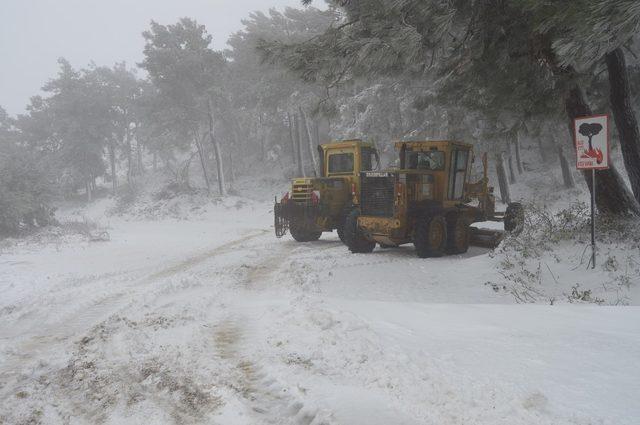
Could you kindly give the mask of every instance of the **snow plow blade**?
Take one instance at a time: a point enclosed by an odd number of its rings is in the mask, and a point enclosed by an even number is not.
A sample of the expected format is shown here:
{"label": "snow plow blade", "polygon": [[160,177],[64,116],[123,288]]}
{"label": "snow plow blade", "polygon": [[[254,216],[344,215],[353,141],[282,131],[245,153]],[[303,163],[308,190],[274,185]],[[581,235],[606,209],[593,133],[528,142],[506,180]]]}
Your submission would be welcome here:
{"label": "snow plow blade", "polygon": [[471,227],[471,237],[470,244],[474,246],[489,248],[493,249],[497,247],[503,239],[505,232],[499,230],[483,229],[479,228]]}

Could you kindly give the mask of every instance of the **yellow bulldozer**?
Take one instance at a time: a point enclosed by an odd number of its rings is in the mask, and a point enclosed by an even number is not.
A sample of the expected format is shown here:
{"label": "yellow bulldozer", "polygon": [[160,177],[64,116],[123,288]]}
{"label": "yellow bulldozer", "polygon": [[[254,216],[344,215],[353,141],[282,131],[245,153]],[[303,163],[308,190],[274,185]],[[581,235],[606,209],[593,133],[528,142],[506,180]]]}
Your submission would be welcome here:
{"label": "yellow bulldozer", "polygon": [[505,212],[496,212],[493,188],[488,185],[487,168],[487,156],[483,154],[483,177],[479,182],[470,183],[471,168],[474,158],[472,145],[453,141],[419,141],[415,142],[396,142],[396,148],[399,152],[399,168],[385,171],[362,171],[360,181],[359,208],[354,208],[346,218],[344,232],[345,243],[353,253],[369,253],[378,244],[384,248],[413,242],[417,255],[422,258],[464,253],[472,242],[485,246],[497,245],[502,237],[502,231],[476,229],[471,227],[472,223],[488,221],[503,221],[505,230],[511,232],[520,232],[524,222],[524,213],[522,205],[518,203],[509,204]]}
{"label": "yellow bulldozer", "polygon": [[359,201],[356,195],[360,190],[360,173],[378,169],[380,165],[378,153],[373,143],[360,140],[344,140],[318,146],[321,163],[320,177],[293,178],[291,190],[282,197],[280,201],[276,198],[274,208],[274,224],[276,236],[280,238],[288,231],[297,242],[313,241],[319,239],[322,233],[336,230],[340,239],[344,241],[344,226],[346,218],[353,209],[357,208]]}

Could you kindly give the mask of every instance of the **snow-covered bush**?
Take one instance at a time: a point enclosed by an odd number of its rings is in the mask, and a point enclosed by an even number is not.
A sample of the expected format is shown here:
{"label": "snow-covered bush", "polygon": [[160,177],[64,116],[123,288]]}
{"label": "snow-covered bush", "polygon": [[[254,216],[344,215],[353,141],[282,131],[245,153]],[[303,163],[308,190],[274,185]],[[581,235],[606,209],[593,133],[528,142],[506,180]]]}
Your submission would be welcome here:
{"label": "snow-covered bush", "polygon": [[640,224],[636,218],[624,219],[601,215],[597,219],[597,254],[596,268],[592,269],[591,256],[590,211],[585,203],[576,203],[556,212],[530,204],[526,206],[526,224],[521,234],[507,236],[492,255],[497,262],[497,268],[503,279],[499,282],[486,282],[494,291],[510,293],[518,302],[528,303],[537,302],[548,302],[552,304],[559,301],[604,304],[626,304],[626,294],[633,285],[640,285]]}

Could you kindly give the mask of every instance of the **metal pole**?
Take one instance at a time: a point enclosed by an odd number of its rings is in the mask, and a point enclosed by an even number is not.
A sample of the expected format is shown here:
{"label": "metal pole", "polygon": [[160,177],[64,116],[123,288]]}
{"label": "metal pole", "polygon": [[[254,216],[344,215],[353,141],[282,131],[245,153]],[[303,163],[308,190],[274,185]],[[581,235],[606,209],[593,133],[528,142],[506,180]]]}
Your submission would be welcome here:
{"label": "metal pole", "polygon": [[595,169],[592,169],[592,179],[591,202],[591,234],[592,256],[592,269],[595,269],[596,255],[595,227],[595,206],[596,180],[595,176],[596,174]]}

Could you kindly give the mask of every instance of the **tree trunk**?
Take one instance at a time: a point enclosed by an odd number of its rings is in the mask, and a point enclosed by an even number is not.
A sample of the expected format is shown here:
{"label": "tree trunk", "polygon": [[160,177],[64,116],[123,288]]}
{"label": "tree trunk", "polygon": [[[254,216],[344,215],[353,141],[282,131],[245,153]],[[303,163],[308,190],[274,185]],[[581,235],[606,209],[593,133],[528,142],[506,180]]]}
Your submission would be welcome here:
{"label": "tree trunk", "polygon": [[211,137],[211,140],[213,144],[214,148],[217,169],[218,185],[219,193],[222,197],[227,195],[225,179],[222,158],[222,154],[220,146],[218,140]]}
{"label": "tree trunk", "polygon": [[87,198],[87,202],[89,203],[93,200],[92,199],[91,183],[90,179],[87,179],[85,185]]}
{"label": "tree trunk", "polygon": [[542,142],[542,136],[541,138],[539,134],[537,137],[537,143],[541,159],[543,164],[546,164],[547,162],[547,155],[546,151]]}
{"label": "tree trunk", "polygon": [[508,153],[507,161],[509,173],[509,184],[514,184],[517,182],[513,164],[513,157],[511,151],[511,145],[512,144],[508,143],[509,152]]}
{"label": "tree trunk", "polygon": [[558,146],[558,152],[559,160],[562,172],[563,180],[565,188],[571,188],[575,187],[575,183],[571,171],[571,169],[561,146]]}
{"label": "tree trunk", "polygon": [[297,113],[294,116],[295,138],[296,140],[296,149],[298,157],[298,176],[305,177],[305,170],[303,162],[303,157],[301,140],[300,119]]}
{"label": "tree trunk", "polygon": [[115,144],[111,140],[108,146],[110,166],[111,170],[112,184],[112,194],[115,196],[117,193],[117,187],[118,185],[116,171],[116,163]]}
{"label": "tree trunk", "polygon": [[640,134],[637,121],[632,106],[630,96],[630,89],[625,58],[622,50],[618,48],[609,53],[605,57],[608,71],[610,88],[610,102],[616,126],[619,134],[621,151],[623,156],[625,166],[635,198],[640,204]]}
{"label": "tree trunk", "polygon": [[233,163],[233,154],[232,156],[230,152],[229,154],[229,170],[230,180],[232,183],[235,182],[235,173]]}
{"label": "tree trunk", "polygon": [[303,123],[309,151],[310,158],[312,159],[313,169],[314,176],[318,177],[318,161],[316,157],[315,149],[313,145],[313,140],[310,128],[306,114],[303,109],[299,106],[300,115]]}
{"label": "tree trunk", "polygon": [[287,112],[287,116],[289,127],[289,135],[291,148],[291,152],[292,160],[295,165],[296,162],[296,153],[294,137],[294,125],[293,121],[289,112]]}
{"label": "tree trunk", "polygon": [[215,136],[215,118],[213,114],[213,108],[209,100],[209,137],[214,149],[216,163],[218,182],[218,187],[220,196],[227,196],[224,174],[221,149],[218,140]]}
{"label": "tree trunk", "polygon": [[521,158],[520,133],[519,131],[516,131],[514,137],[513,141],[515,149],[515,156],[518,173],[519,174],[523,174],[523,167]]}
{"label": "tree trunk", "polygon": [[136,142],[136,146],[137,166],[138,174],[144,174],[144,168],[142,160],[142,146],[141,142],[137,140]]}
{"label": "tree trunk", "polygon": [[314,120],[314,142],[315,146],[319,146],[321,144],[320,135],[320,127],[319,120]]}
{"label": "tree trunk", "polygon": [[[596,172],[596,204],[600,212],[619,215],[627,214],[631,212],[640,215],[640,207],[622,179],[614,165],[610,164],[609,170],[601,170]],[[571,137],[570,142],[573,150],[575,141],[574,126],[573,122],[575,118],[585,116],[592,115],[592,111],[584,99],[583,94],[580,88],[576,86],[567,92],[565,99],[565,105]],[[590,191],[591,189],[591,170],[585,170],[583,174]]]}
{"label": "tree trunk", "polygon": [[130,185],[132,182],[133,171],[132,168],[132,150],[130,133],[128,129],[127,128],[125,135],[125,143],[124,145],[127,150],[127,181]]}
{"label": "tree trunk", "polygon": [[496,170],[498,178],[499,188],[502,202],[505,204],[509,204],[511,201],[508,181],[507,180],[506,172],[504,164],[503,154],[501,153],[496,155]]}
{"label": "tree trunk", "polygon": [[210,182],[206,168],[206,164],[202,147],[200,141],[196,135],[195,142],[200,161],[204,179],[206,184],[207,190],[210,194]]}
{"label": "tree trunk", "polygon": [[259,135],[261,150],[261,160],[264,161],[266,155],[265,148],[265,133],[264,129],[262,113],[260,113],[259,118],[259,131],[260,137]]}

